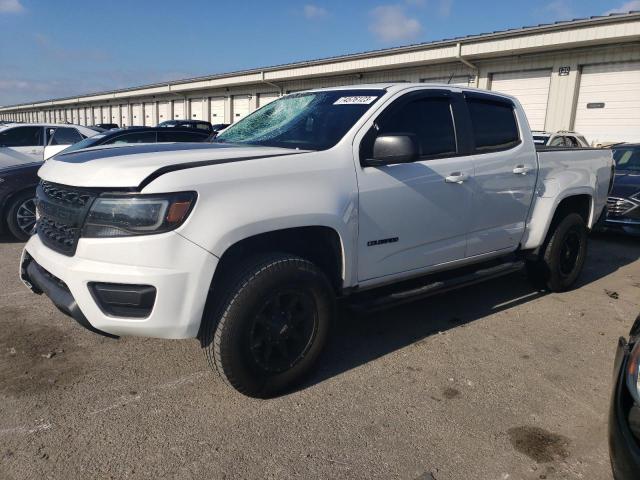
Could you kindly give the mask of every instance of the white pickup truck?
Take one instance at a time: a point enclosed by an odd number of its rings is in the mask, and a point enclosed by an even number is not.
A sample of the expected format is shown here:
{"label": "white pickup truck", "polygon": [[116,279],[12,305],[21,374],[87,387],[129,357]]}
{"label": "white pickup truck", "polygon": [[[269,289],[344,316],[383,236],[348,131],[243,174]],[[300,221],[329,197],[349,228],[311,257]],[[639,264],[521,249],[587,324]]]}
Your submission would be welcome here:
{"label": "white pickup truck", "polygon": [[226,382],[248,396],[267,397],[287,388],[309,370],[324,346],[338,298],[358,309],[380,308],[511,272],[526,265],[534,282],[555,292],[571,287],[582,269],[587,249],[587,233],[605,207],[613,166],[610,150],[578,149],[536,151],[523,109],[515,99],[504,95],[451,86],[402,83],[322,89],[288,95],[269,104],[228,128],[213,144],[166,144],[87,149],[53,157],[39,171],[37,235],[28,241],[21,260],[21,280],[36,293],[46,293],[61,310],[92,331],[110,336],[131,335],[168,338],[199,338],[209,361]]}

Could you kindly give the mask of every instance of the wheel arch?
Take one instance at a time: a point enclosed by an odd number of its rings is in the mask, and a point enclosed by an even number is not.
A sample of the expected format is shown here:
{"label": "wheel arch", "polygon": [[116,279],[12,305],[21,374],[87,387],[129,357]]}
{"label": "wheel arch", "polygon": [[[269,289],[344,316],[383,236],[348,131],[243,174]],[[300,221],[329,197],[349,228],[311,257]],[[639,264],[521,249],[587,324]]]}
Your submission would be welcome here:
{"label": "wheel arch", "polygon": [[14,199],[18,196],[30,190],[34,190],[34,197],[37,184],[33,184],[10,192],[1,199],[0,200],[0,232],[4,232],[7,228],[7,218],[8,210],[12,204]]}
{"label": "wheel arch", "polygon": [[594,201],[593,192],[587,188],[568,191],[561,196],[553,198],[537,198],[536,202],[537,204],[528,223],[528,229],[527,236],[522,243],[522,249],[528,251],[540,249],[548,239],[555,226],[569,213],[578,213],[583,219],[588,228],[592,226],[596,219],[593,218],[594,214]]}
{"label": "wheel arch", "polygon": [[345,281],[345,257],[343,240],[338,231],[332,227],[321,225],[311,225],[266,231],[243,238],[228,246],[221,255],[210,284],[198,337],[204,342],[204,333],[203,328],[206,324],[205,317],[223,297],[231,286],[225,281],[233,276],[234,268],[246,259],[248,255],[256,255],[276,252],[295,255],[299,256],[312,262],[326,274],[336,294],[340,295],[344,287]]}

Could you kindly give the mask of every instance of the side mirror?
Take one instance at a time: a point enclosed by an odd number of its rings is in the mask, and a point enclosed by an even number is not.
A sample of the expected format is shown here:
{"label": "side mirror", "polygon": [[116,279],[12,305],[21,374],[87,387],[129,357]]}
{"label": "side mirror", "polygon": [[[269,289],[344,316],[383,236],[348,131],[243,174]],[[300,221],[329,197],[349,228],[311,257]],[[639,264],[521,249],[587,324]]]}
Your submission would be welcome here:
{"label": "side mirror", "polygon": [[381,135],[376,138],[373,147],[373,158],[365,160],[365,166],[379,166],[412,162],[419,158],[419,154],[417,141],[414,135],[399,135]]}

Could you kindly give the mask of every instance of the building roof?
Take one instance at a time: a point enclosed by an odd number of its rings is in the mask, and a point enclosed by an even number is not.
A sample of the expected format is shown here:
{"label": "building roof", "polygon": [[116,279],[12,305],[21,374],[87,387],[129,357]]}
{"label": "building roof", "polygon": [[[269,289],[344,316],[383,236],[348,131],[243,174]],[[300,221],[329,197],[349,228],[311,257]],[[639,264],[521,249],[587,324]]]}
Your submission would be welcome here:
{"label": "building roof", "polygon": [[625,13],[620,13],[559,21],[477,34],[468,35],[412,44],[396,47],[372,50],[362,52],[287,63],[270,66],[207,75],[182,79],[98,92],[80,94],[72,96],[31,102],[5,106],[0,106],[4,110],[11,108],[40,105],[45,103],[58,102],[80,98],[114,94],[140,90],[179,85],[251,74],[263,74],[280,70],[305,67],[340,61],[348,61],[410,52],[461,43],[483,41],[507,37],[520,36],[540,32],[566,29],[568,27],[576,27],[587,26],[600,23],[617,22],[634,19],[640,19],[640,11],[630,11]]}

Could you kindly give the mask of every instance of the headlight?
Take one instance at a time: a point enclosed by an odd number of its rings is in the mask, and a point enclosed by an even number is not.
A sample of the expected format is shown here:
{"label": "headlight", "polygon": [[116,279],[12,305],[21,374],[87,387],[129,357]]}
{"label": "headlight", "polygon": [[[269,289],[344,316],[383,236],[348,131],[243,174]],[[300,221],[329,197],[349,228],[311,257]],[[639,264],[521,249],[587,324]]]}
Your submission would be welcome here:
{"label": "headlight", "polygon": [[627,386],[637,405],[640,405],[640,379],[639,375],[640,365],[640,339],[637,340],[628,360],[626,380]]}
{"label": "headlight", "polygon": [[82,232],[82,237],[96,238],[101,237],[118,237],[162,233],[175,229],[182,224],[191,211],[197,196],[195,192],[184,192],[159,195],[102,195],[95,200],[87,216]]}

